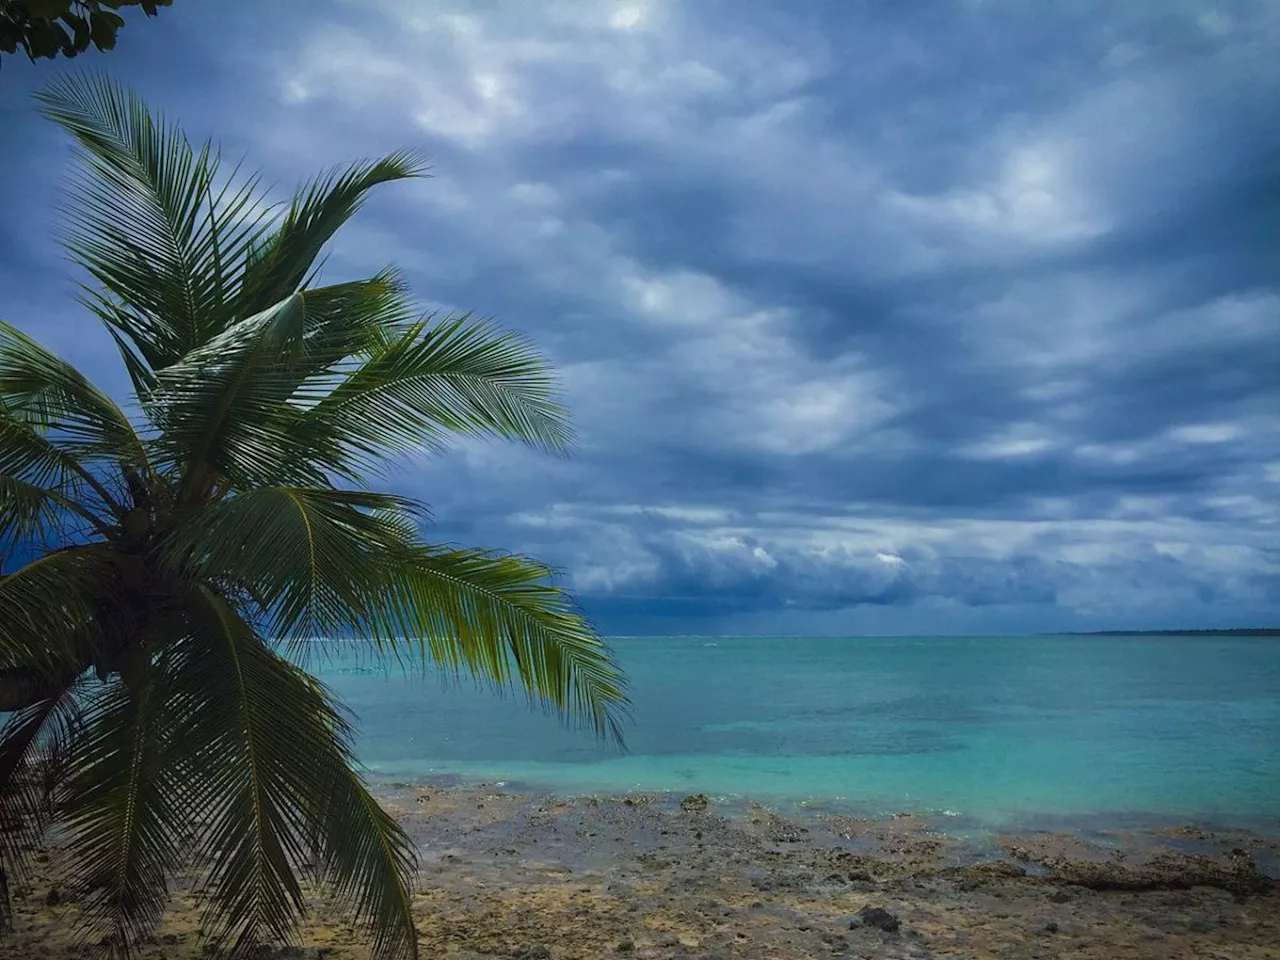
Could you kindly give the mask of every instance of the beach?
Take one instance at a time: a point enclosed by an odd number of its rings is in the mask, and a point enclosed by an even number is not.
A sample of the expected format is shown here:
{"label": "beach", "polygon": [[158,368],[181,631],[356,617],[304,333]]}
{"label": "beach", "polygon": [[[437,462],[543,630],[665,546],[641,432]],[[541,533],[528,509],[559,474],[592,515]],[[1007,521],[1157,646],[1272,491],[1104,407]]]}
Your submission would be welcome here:
{"label": "beach", "polygon": [[[1173,821],[1142,828],[973,833],[953,822],[909,813],[868,819],[822,810],[779,812],[747,801],[722,803],[701,795],[639,795],[557,798],[521,792],[508,786],[419,783],[383,787],[381,797],[420,845],[422,859],[414,903],[423,957],[583,960],[602,957],[800,958],[817,957],[910,958],[1280,958],[1280,886],[1271,874],[1280,858],[1280,836]],[[15,890],[16,933],[0,942],[0,957],[78,957],[70,942],[77,909],[58,885],[56,848],[25,889]],[[202,957],[189,876],[177,884],[171,914],[139,956],[152,960]],[[316,909],[299,945],[266,956],[344,960],[369,957],[355,932]]]}

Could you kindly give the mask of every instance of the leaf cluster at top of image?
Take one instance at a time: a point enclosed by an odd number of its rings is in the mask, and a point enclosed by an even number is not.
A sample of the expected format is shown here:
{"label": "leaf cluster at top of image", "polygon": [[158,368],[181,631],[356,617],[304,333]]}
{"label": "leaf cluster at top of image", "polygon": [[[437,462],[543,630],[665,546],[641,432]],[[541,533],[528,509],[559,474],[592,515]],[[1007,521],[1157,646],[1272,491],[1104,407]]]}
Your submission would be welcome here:
{"label": "leaf cluster at top of image", "polygon": [[349,912],[383,958],[417,954],[410,904],[416,849],[353,770],[352,735],[342,705],[295,660],[307,637],[366,637],[373,656],[423,658],[516,689],[605,736],[619,740],[625,683],[603,643],[542,564],[524,557],[431,545],[420,538],[426,507],[364,485],[393,456],[441,447],[452,434],[499,436],[562,453],[572,440],[548,366],[525,341],[469,317],[421,318],[393,269],[359,281],[319,285],[316,264],[323,247],[376,185],[424,175],[423,163],[408,153],[355,164],[312,181],[283,206],[266,204],[255,179],[226,172],[213,145],[197,147],[130,93],[106,80],[73,76],[38,94],[42,111],[78,141],[79,176],[69,199],[68,250],[93,279],[82,296],[118,346],[135,394],[130,414],[68,364],[13,326],[0,322],[0,535],[8,561],[0,580],[0,710],[11,714],[0,736],[0,862],[9,886],[20,881],[48,826],[59,825],[86,941],[125,956],[150,934],[166,909],[166,880],[186,866],[199,868],[208,946],[240,957],[295,936],[311,883]]}
{"label": "leaf cluster at top of image", "polygon": [[91,45],[100,51],[114,49],[119,29],[125,25],[125,20],[117,11],[123,7],[140,7],[147,16],[156,16],[159,7],[171,5],[172,0],[0,0],[0,54],[15,54],[20,50],[33,62],[39,59],[73,58],[87,51]]}

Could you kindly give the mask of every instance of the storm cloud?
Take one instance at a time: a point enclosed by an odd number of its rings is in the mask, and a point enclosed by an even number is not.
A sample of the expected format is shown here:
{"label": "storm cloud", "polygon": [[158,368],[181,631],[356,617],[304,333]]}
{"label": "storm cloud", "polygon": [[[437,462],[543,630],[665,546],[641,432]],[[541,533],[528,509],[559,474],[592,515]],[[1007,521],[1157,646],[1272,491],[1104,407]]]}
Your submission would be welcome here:
{"label": "storm cloud", "polygon": [[[1276,623],[1280,609],[1280,9],[1266,1],[1035,4],[1002,0],[911,3],[549,2],[331,2],[308,5],[182,4],[125,30],[117,50],[94,61],[205,136],[263,166],[282,192],[320,167],[409,145],[432,157],[433,178],[386,189],[337,240],[325,272],[333,280],[400,265],[427,309],[480,311],[535,339],[558,364],[581,442],[567,461],[485,442],[404,463],[385,481],[432,503],[437,539],[532,552],[554,564],[588,613],[610,632],[969,632]],[[69,148],[33,111],[29,93],[63,66],[8,61],[0,78],[0,311],[118,391],[125,381],[109,342],[74,305],[74,279],[50,233]]]}

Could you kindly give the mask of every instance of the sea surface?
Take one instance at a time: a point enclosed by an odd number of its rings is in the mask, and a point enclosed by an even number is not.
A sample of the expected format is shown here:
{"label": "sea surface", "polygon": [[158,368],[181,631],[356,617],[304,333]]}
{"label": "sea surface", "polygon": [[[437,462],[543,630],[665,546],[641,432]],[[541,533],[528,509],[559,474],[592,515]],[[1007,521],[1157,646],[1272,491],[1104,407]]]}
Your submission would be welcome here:
{"label": "sea surface", "polygon": [[355,713],[360,757],[376,782],[455,778],[560,794],[669,792],[877,814],[919,812],[993,826],[1091,821],[1198,820],[1280,832],[1280,639],[1259,637],[811,638],[757,637],[618,638],[609,644],[628,675],[633,704],[624,753],[533,709],[516,695],[503,698],[473,684],[374,666],[359,644],[339,644],[337,653],[310,663]]}

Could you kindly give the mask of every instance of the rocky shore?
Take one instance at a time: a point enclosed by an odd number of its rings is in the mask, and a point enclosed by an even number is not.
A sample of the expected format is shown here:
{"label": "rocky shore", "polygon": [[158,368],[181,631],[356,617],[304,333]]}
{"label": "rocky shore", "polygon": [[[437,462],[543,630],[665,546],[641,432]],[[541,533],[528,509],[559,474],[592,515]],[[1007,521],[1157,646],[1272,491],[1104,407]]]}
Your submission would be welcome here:
{"label": "rocky shore", "polygon": [[[550,800],[484,787],[406,787],[387,791],[384,801],[404,822],[424,851],[416,904],[424,959],[572,958],[973,958],[1280,958],[1280,885],[1257,865],[1276,863],[1280,847],[1272,837],[1191,825],[1083,836],[1065,831],[968,838],[914,815],[869,820],[818,812],[790,818],[751,804],[724,810],[704,797],[662,798],[639,796]],[[0,941],[0,958],[78,957],[67,938],[77,911],[57,886],[57,850],[28,888],[15,891],[16,931]],[[178,887],[171,915],[141,956],[169,960],[202,956],[196,934],[198,914],[185,887]],[[305,946],[276,951],[275,956],[345,960],[369,956],[349,929],[319,917],[305,930]]]}

